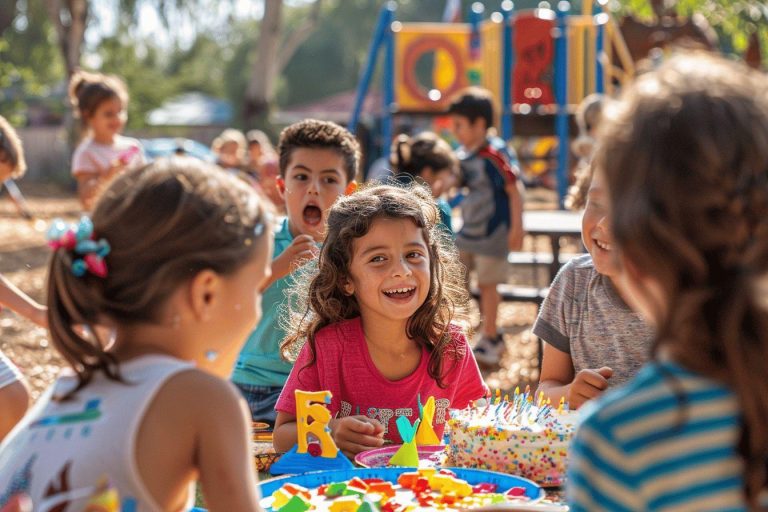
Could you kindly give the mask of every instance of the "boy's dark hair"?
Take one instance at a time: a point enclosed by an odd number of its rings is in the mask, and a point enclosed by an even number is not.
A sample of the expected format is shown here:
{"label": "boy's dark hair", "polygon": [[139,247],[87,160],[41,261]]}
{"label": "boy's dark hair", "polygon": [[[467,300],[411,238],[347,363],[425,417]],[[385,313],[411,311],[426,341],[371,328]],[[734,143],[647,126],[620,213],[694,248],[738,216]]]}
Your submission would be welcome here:
{"label": "boy's dark hair", "polygon": [[15,130],[4,117],[0,116],[0,162],[9,164],[12,167],[11,178],[18,178],[22,176],[26,170],[26,164],[24,156],[22,144]]}
{"label": "boy's dark hair", "polygon": [[407,322],[406,332],[408,336],[431,353],[427,372],[442,388],[448,385],[442,380],[448,369],[460,359],[460,349],[452,340],[451,331],[468,325],[468,296],[464,281],[465,272],[457,256],[455,246],[439,226],[439,211],[430,191],[421,185],[395,186],[377,184],[339,198],[329,212],[327,232],[315,273],[297,278],[289,296],[289,334],[280,347],[286,359],[293,358],[306,341],[312,351],[311,365],[315,360],[315,335],[323,327],[360,316],[360,309],[356,298],[345,293],[343,284],[349,276],[349,267],[352,261],[354,240],[365,235],[377,219],[408,219],[420,228],[428,248],[430,261],[430,287],[426,300]]}
{"label": "boy's dark hair", "polygon": [[127,89],[124,83],[119,77],[112,75],[107,75],[79,70],[73,75],[69,84],[69,98],[77,116],[79,116],[83,124],[87,123],[87,118],[93,115],[100,104],[107,100],[118,99],[126,106],[129,98]]}
{"label": "boy's dark hair", "polygon": [[359,144],[353,134],[343,127],[333,122],[313,119],[305,119],[289,126],[281,131],[278,148],[280,177],[285,177],[292,153],[298,148],[323,149],[330,149],[338,152],[343,158],[348,182],[354,181],[357,174],[360,157],[360,151]]}
{"label": "boy's dark hair", "polygon": [[[81,256],[64,247],[54,250],[50,261],[48,284],[48,319],[53,345],[77,373],[78,385],[66,398],[87,384],[98,370],[111,379],[121,381],[117,361],[105,348],[107,343],[99,338],[94,327],[110,321],[123,325],[157,322],[163,305],[180,284],[207,268],[223,275],[231,275],[251,260],[256,251],[266,250],[270,229],[264,203],[247,184],[216,167],[192,157],[176,157],[157,159],[147,166],[127,171],[115,178],[99,198],[92,215],[94,238],[108,241],[112,251],[104,258],[109,272],[104,279],[87,273],[78,278],[72,271],[73,260]],[[84,337],[78,325],[90,327],[91,336]]]}
{"label": "boy's dark hair", "polygon": [[468,118],[469,122],[473,123],[479,118],[485,121],[487,129],[493,126],[495,117],[494,112],[493,97],[489,90],[479,87],[473,86],[459,92],[448,108],[448,114],[456,115]]}

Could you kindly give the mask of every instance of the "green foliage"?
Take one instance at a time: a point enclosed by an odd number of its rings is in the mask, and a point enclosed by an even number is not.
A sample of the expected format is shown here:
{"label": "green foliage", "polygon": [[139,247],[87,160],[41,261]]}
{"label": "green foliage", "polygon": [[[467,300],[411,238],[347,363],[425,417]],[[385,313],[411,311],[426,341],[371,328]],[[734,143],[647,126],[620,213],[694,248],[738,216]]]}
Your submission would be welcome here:
{"label": "green foliage", "polygon": [[[768,5],[765,1],[745,0],[676,0],[676,6],[678,15],[685,17],[691,16],[697,13],[703,15],[718,34],[721,48],[724,52],[742,55],[747,47],[749,34],[757,31],[759,36],[763,53],[763,62],[768,64]],[[651,19],[653,15],[648,0],[621,0],[610,5],[620,14],[633,14],[640,18]]]}
{"label": "green foliage", "polygon": [[26,124],[29,105],[40,105],[55,117],[62,116],[66,108],[64,91],[61,82],[64,75],[63,59],[56,45],[52,27],[47,21],[47,17],[41,2],[28,2],[22,4],[17,15],[15,26],[6,30],[0,39],[0,114],[6,117],[16,126]]}

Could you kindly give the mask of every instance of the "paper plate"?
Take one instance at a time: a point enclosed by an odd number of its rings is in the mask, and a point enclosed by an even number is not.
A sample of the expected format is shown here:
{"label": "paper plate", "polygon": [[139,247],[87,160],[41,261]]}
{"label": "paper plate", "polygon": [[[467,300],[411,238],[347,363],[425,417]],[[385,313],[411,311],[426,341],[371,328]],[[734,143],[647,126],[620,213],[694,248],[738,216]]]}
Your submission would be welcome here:
{"label": "paper plate", "polygon": [[[355,457],[354,462],[360,466],[367,468],[374,468],[387,467],[390,459],[397,451],[401,445],[392,445],[369,450],[358,453]],[[421,467],[435,467],[443,464],[445,458],[443,455],[445,449],[445,445],[423,445],[418,447],[418,454]]]}
{"label": "paper plate", "polygon": [[[413,472],[415,468],[389,467],[387,468],[358,468],[350,470],[339,470],[315,472],[279,477],[261,482],[259,486],[262,494],[262,506],[267,510],[271,510],[271,494],[288,482],[311,489],[334,482],[347,481],[356,476],[363,479],[374,478],[379,478],[396,484],[399,475],[406,472]],[[545,495],[544,491],[540,486],[529,480],[517,476],[477,469],[457,468],[448,468],[460,478],[473,485],[485,482],[498,485],[498,492],[505,492],[513,487],[520,487],[525,489],[525,496],[530,499],[529,503],[541,500]]]}

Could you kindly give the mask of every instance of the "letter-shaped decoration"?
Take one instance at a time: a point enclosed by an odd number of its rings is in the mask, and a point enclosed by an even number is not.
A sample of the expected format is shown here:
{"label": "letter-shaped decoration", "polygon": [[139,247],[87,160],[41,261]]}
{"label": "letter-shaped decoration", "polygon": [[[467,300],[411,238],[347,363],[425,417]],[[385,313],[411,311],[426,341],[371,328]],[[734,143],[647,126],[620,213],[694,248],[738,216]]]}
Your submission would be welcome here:
{"label": "letter-shaped decoration", "polygon": [[435,410],[435,399],[431,395],[423,407],[420,407],[421,419],[416,435],[416,444],[420,446],[425,445],[440,445],[440,440],[434,430],[433,425]]}
{"label": "letter-shaped decoration", "polygon": [[330,412],[324,404],[329,404],[332,396],[329,391],[308,392],[297,390],[295,391],[298,444],[297,453],[308,453],[308,435],[312,434],[317,438],[320,444],[322,457],[335,458],[338,453],[338,449],[331,436],[329,425],[331,418]]}
{"label": "letter-shaped decoration", "polygon": [[418,450],[416,444],[415,435],[421,421],[417,418],[412,426],[405,416],[399,416],[396,421],[397,428],[404,443],[391,458],[388,465],[395,466],[418,467],[419,463]]}

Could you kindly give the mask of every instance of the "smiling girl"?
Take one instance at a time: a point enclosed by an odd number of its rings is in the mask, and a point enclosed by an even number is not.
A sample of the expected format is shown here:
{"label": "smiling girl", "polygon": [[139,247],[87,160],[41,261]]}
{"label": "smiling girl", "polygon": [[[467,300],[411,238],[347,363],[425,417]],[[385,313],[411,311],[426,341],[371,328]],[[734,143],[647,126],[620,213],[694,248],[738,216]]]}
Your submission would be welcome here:
{"label": "smiling girl", "polygon": [[276,407],[275,448],[283,452],[297,441],[294,390],[330,390],[333,396],[329,409],[337,418],[330,423],[331,433],[340,449],[349,456],[387,442],[401,443],[394,421],[404,415],[412,422],[419,416],[418,396],[423,401],[433,395],[436,404],[435,431],[441,437],[448,408],[463,408],[472,400],[484,396],[487,390],[459,322],[466,321],[467,297],[456,252],[437,226],[439,214],[431,193],[417,184],[407,188],[379,185],[339,199],[329,212],[327,237],[319,258],[317,273],[305,289],[300,283],[293,291],[297,300],[303,298],[307,308],[293,316],[291,334],[283,345],[284,355],[294,353],[303,345]]}
{"label": "smiling girl", "polygon": [[145,161],[142,148],[138,140],[120,135],[126,122],[126,111],[128,100],[128,94],[124,83],[118,77],[80,71],[73,75],[69,87],[70,100],[76,113],[80,117],[85,133],[85,137],[75,150],[72,162],[72,173],[77,181],[79,198],[84,209],[90,210],[99,191],[115,176],[126,169],[141,166]]}

